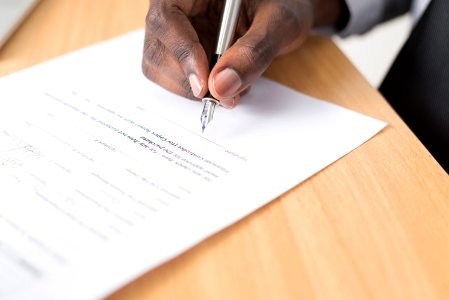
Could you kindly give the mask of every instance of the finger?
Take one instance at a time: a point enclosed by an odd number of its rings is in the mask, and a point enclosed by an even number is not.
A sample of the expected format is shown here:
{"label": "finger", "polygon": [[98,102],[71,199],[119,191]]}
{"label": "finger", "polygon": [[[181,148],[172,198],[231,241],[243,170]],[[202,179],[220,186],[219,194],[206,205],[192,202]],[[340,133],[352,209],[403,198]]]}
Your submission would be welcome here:
{"label": "finger", "polygon": [[[183,11],[192,8],[185,4],[193,1],[156,1],[153,8],[149,13],[147,19],[147,28],[155,33],[159,39],[177,62],[185,77],[190,83],[190,87],[182,87],[191,90],[194,96],[201,97],[207,92],[207,81],[209,74],[207,57],[196,32],[187,16],[190,11]],[[184,93],[188,93],[187,89]]]}
{"label": "finger", "polygon": [[172,55],[166,48],[162,42],[157,39],[153,39],[147,36],[144,48],[142,67],[143,72],[147,78],[168,90],[179,95],[192,99],[195,98],[190,87],[190,83],[186,78],[176,59]]}
{"label": "finger", "polygon": [[275,57],[284,50],[290,48],[297,46],[305,37],[310,27],[311,19],[311,9],[303,3],[296,4],[296,7],[287,7],[280,5],[278,1],[267,1],[257,9],[256,14],[252,23],[246,34],[239,39],[223,56],[218,62],[212,71],[209,78],[209,87],[212,95],[218,99],[229,99],[240,93],[253,83],[266,69]]}

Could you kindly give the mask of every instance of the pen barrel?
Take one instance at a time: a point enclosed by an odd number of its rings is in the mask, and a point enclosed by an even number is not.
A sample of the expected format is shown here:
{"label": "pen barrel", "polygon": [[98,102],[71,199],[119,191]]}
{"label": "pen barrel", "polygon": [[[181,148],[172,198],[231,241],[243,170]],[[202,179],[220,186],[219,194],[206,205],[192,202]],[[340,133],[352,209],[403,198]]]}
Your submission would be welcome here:
{"label": "pen barrel", "polygon": [[[214,68],[216,64],[221,57],[229,47],[233,40],[234,34],[238,19],[242,0],[226,0],[221,22],[217,46],[215,53],[211,58],[209,67],[211,71]],[[203,111],[201,117],[202,128],[203,132],[207,125],[213,118],[215,107],[220,103],[215,99],[214,99],[209,90],[206,95],[203,99],[204,104]]]}
{"label": "pen barrel", "polygon": [[241,0],[226,0],[221,22],[218,41],[216,51],[217,54],[223,54],[229,47],[232,42],[239,15],[241,3]]}

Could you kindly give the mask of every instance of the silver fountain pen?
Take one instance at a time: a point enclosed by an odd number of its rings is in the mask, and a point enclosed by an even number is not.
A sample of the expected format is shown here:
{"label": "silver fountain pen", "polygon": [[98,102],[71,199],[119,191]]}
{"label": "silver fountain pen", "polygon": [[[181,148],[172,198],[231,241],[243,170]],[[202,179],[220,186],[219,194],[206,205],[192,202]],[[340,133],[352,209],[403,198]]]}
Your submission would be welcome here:
{"label": "silver fountain pen", "polygon": [[[229,47],[232,42],[239,15],[242,0],[226,0],[221,22],[216,50],[211,58],[210,67],[209,65],[211,71],[215,65],[220,58]],[[206,95],[202,100],[204,104],[203,110],[201,116],[202,129],[203,133],[208,124],[212,121],[215,108],[219,101],[213,98],[213,97],[209,91]]]}

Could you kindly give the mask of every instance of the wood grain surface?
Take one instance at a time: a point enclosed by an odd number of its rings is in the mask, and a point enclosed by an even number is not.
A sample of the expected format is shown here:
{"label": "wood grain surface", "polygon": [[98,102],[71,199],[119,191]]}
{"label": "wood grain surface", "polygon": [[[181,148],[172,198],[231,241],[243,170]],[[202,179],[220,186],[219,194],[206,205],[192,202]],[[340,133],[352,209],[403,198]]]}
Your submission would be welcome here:
{"label": "wood grain surface", "polygon": [[[449,299],[449,177],[420,143],[382,97],[369,85],[332,42],[324,38],[314,37],[309,39],[300,50],[276,60],[266,73],[268,77],[297,90],[388,122],[388,127],[368,142],[316,175],[241,221],[208,239],[182,255],[142,276],[110,296],[109,300],[136,299],[405,299]],[[0,52],[0,76],[5,75],[68,52],[121,34],[143,26],[149,3],[145,0],[43,0],[36,10]]]}

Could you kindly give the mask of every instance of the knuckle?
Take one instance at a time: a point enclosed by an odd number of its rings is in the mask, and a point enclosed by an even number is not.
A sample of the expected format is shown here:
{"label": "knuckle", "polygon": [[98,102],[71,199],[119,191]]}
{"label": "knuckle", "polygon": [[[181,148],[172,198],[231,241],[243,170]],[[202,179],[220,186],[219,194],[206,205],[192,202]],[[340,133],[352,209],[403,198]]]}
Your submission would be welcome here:
{"label": "knuckle", "polygon": [[167,21],[164,15],[160,9],[154,9],[149,11],[146,17],[146,25],[153,33],[157,33],[163,30],[167,25]]}
{"label": "knuckle", "polygon": [[178,45],[173,49],[173,53],[176,59],[182,64],[191,57],[194,53],[196,47],[198,42],[196,41],[192,43],[188,42],[189,43],[181,43]]}
{"label": "knuckle", "polygon": [[303,4],[297,4],[296,6],[286,5],[279,4],[276,8],[272,17],[272,23],[276,23],[276,27],[282,24],[282,27],[288,29],[287,33],[288,32],[295,34],[302,31],[305,22],[308,18],[309,12],[304,11],[306,10]]}
{"label": "knuckle", "polygon": [[151,40],[147,42],[146,42],[144,54],[144,58],[148,63],[157,67],[159,67],[162,63],[164,59],[164,52],[165,50],[163,44],[158,40]]}
{"label": "knuckle", "polygon": [[271,45],[271,43],[265,41],[265,39],[259,39],[260,41],[255,44],[243,42],[241,45],[241,53],[244,58],[251,64],[260,67],[265,67],[269,65],[273,59],[276,54],[276,48]]}
{"label": "knuckle", "polygon": [[295,20],[299,18],[299,13],[297,12],[301,11],[301,6],[300,8],[297,4],[298,7],[287,4],[283,4],[281,3],[276,6],[276,11],[275,9],[274,14],[278,16],[279,19],[284,20]]}
{"label": "knuckle", "polygon": [[167,13],[176,18],[176,17],[185,16],[185,14],[181,8],[179,4],[174,3],[168,4],[166,3],[164,6],[164,10],[168,12]]}
{"label": "knuckle", "polygon": [[174,56],[181,64],[184,62],[188,59],[192,52],[193,48],[191,45],[186,44],[182,44],[177,46],[173,49]]}

